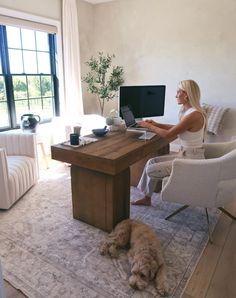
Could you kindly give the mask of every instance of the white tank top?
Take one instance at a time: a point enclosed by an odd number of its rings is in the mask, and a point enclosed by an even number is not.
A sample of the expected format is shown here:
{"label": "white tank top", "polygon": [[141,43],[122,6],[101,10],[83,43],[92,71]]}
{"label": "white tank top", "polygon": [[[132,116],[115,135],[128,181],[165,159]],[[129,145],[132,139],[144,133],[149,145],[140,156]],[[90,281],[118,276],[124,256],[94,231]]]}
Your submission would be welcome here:
{"label": "white tank top", "polygon": [[[188,148],[201,148],[203,144],[204,136],[205,119],[204,118],[204,123],[202,128],[199,130],[195,132],[187,131],[184,132],[179,134],[178,137],[180,141],[180,145],[183,147]],[[183,113],[182,117],[186,116],[195,111],[198,111],[194,108],[190,108],[190,109]]]}

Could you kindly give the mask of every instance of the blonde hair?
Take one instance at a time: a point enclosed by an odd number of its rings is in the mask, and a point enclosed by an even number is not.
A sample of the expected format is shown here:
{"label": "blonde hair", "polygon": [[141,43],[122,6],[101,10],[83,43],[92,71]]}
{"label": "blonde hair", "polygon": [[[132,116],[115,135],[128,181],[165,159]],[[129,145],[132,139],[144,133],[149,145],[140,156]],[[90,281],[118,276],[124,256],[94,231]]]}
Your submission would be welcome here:
{"label": "blonde hair", "polygon": [[[207,124],[207,115],[204,109],[201,107],[200,100],[201,95],[199,86],[198,85],[194,80],[183,80],[178,84],[178,88],[186,92],[190,105],[202,114],[205,120],[205,130],[206,132]],[[182,112],[182,109],[181,110]]]}

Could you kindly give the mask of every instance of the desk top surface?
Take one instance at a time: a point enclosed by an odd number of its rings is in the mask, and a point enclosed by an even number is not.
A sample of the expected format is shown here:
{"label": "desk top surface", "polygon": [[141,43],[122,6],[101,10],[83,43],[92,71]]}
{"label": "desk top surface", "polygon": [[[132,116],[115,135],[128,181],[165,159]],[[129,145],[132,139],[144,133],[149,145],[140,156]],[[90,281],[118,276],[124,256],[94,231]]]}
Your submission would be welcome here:
{"label": "desk top surface", "polygon": [[135,132],[127,131],[125,132],[109,132],[106,136],[99,138],[96,142],[80,147],[76,148],[59,144],[51,146],[52,158],[61,161],[86,168],[110,174],[115,174],[121,171],[148,155],[149,153],[154,152],[163,147],[168,145],[167,141],[157,136],[149,140],[140,140],[139,137],[143,132]]}

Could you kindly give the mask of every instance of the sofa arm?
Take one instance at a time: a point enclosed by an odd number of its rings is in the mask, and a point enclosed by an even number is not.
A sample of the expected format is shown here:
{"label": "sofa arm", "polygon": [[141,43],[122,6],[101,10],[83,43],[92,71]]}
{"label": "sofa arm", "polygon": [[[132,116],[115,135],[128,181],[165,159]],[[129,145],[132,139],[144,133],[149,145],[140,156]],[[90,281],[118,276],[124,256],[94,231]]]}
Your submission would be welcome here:
{"label": "sofa arm", "polygon": [[6,152],[4,148],[0,148],[0,185],[1,197],[6,199],[7,201],[9,197],[9,191],[8,182],[9,176],[8,167],[7,163]]}
{"label": "sofa arm", "polygon": [[6,154],[9,155],[23,155],[28,156],[33,158],[37,158],[37,147],[36,134],[30,133],[20,133],[22,132],[16,133],[12,133],[2,132],[4,133],[0,133],[0,147],[2,147],[6,149]]}

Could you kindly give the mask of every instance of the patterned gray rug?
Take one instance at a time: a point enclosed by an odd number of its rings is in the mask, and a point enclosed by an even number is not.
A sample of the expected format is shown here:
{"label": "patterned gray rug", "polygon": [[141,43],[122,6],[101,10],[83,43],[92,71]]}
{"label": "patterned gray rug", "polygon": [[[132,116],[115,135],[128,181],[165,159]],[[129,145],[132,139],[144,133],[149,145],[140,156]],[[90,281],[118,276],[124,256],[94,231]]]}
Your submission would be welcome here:
{"label": "patterned gray rug", "polygon": [[[152,284],[144,291],[136,291],[130,288],[128,284],[129,268],[126,251],[122,251],[119,259],[115,260],[99,255],[98,247],[101,240],[105,237],[106,233],[72,218],[69,167],[60,164],[57,168],[44,171],[38,184],[34,187],[16,204],[8,211],[0,211],[0,257],[2,262],[4,278],[25,293],[28,297],[37,298],[49,298],[53,297],[66,298],[133,297],[158,297]],[[167,222],[164,218],[178,206],[161,201],[156,193],[153,198],[154,207],[131,206],[131,218],[139,219],[152,226],[156,231],[161,241],[167,266],[168,284],[170,297],[180,297],[189,279],[208,240],[204,210],[188,208],[177,216]],[[210,215],[212,226],[217,222],[219,215],[217,211],[211,210]],[[141,196],[136,188],[131,188],[132,197]]]}

